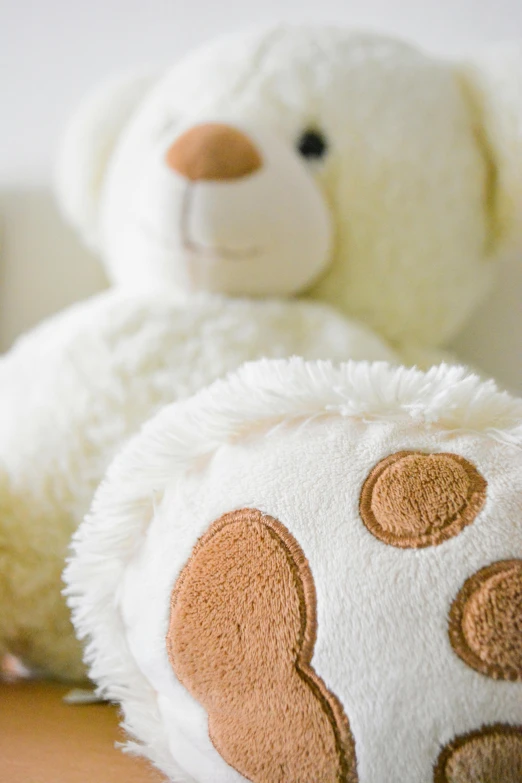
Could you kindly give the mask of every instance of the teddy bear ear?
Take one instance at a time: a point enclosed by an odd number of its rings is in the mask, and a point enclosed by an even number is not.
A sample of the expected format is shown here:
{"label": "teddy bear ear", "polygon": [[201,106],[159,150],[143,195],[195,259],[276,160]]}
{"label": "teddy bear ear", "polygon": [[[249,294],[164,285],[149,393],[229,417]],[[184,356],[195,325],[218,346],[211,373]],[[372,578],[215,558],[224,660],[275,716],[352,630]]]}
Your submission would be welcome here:
{"label": "teddy bear ear", "polygon": [[465,62],[458,65],[458,72],[472,108],[477,137],[484,153],[487,165],[487,202],[491,223],[491,249],[493,253],[522,244],[522,48],[515,45],[497,45],[489,48]]}
{"label": "teddy bear ear", "polygon": [[157,73],[135,72],[113,79],[99,87],[86,97],[73,114],[66,127],[58,154],[55,185],[59,204],[66,218],[77,228],[88,245],[95,248],[98,244],[98,205],[107,166],[120,134],[136,109],[157,79]]}

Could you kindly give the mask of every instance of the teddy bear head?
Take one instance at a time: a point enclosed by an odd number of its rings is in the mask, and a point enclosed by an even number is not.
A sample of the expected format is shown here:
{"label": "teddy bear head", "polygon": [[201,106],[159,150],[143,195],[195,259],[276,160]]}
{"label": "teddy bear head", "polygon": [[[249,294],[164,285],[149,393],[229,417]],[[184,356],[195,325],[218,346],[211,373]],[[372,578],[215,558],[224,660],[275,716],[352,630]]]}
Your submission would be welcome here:
{"label": "teddy bear head", "polygon": [[387,38],[335,28],[280,26],[230,37],[194,53],[172,69],[158,74],[136,74],[104,86],[81,106],[66,132],[59,167],[59,193],[65,212],[103,258],[113,282],[129,286],[173,288],[179,292],[206,291],[236,296],[284,296],[305,292],[336,305],[392,341],[435,346],[449,340],[487,290],[500,254],[515,239],[518,208],[522,202],[521,78],[513,63],[516,53],[497,52],[470,63],[453,63],[427,56],[407,44]]}

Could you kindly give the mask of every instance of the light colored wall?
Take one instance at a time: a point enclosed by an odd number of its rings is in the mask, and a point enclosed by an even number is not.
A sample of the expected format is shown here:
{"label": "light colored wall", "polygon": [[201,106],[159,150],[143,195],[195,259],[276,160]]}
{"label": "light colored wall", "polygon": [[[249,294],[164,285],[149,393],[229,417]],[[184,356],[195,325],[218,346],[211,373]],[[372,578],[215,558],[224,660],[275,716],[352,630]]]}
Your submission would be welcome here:
{"label": "light colored wall", "polygon": [[[308,0],[88,0],[3,0],[0,39],[0,219],[2,223],[2,252],[0,258],[0,349],[8,348],[15,336],[48,314],[102,287],[103,275],[95,260],[80,246],[75,236],[60,220],[50,194],[53,154],[67,114],[82,94],[108,74],[140,64],[170,62],[201,41],[234,28],[281,19],[300,21],[318,20],[377,28],[413,39],[432,50],[452,55],[490,41],[522,38],[522,0]],[[522,259],[514,259],[503,271],[497,290],[456,343],[461,354],[496,375],[501,381],[522,392]]]}

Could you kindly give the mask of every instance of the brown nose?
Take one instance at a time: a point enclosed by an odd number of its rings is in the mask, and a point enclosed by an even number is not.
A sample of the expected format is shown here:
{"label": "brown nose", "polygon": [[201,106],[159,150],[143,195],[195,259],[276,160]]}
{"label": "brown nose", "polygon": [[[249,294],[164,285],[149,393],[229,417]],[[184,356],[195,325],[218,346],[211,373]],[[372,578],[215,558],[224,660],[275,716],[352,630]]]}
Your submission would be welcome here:
{"label": "brown nose", "polygon": [[262,158],[251,140],[241,131],[226,124],[214,123],[207,123],[192,127],[184,133],[171,145],[166,154],[166,161],[169,167],[192,181],[207,180],[233,180],[252,174],[262,167]]}

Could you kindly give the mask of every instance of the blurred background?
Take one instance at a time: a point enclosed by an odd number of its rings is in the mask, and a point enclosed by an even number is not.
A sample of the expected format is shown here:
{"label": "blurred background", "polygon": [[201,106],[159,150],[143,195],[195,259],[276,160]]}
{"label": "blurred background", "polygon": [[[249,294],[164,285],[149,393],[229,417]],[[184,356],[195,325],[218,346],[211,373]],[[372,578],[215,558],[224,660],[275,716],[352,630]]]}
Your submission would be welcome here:
{"label": "blurred background", "polygon": [[[0,130],[0,350],[6,350],[16,336],[45,316],[104,287],[104,276],[95,258],[84,249],[72,231],[62,222],[53,202],[52,183],[55,152],[67,116],[86,91],[111,74],[139,65],[171,63],[191,48],[208,39],[234,29],[277,20],[334,22],[359,27],[369,27],[405,37],[436,53],[456,57],[490,42],[522,40],[522,0],[364,0],[262,0],[75,0],[2,0],[2,29],[0,33],[0,92],[2,107]],[[460,355],[495,376],[503,385],[522,394],[522,259],[516,257],[505,264],[497,289],[454,344]]]}

